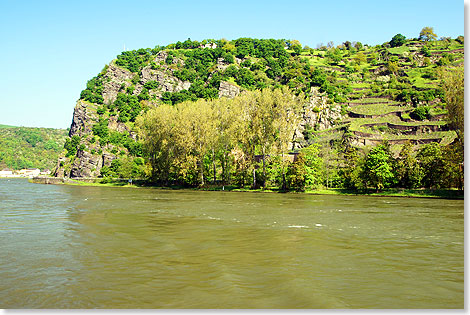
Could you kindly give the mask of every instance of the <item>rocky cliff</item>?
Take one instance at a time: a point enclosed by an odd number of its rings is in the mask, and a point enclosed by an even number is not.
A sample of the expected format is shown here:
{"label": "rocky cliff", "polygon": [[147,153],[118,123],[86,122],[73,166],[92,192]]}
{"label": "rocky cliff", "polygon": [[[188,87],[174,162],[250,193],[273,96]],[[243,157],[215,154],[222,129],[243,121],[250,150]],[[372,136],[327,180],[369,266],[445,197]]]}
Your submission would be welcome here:
{"label": "rocky cliff", "polygon": [[[112,109],[120,93],[126,92],[138,97],[144,90],[147,82],[157,82],[158,87],[148,90],[150,99],[141,101],[143,108],[150,106],[157,106],[164,92],[174,93],[188,90],[191,86],[191,82],[181,80],[174,75],[172,64],[183,64],[182,60],[174,60],[171,65],[164,64],[168,55],[166,51],[161,51],[152,60],[159,65],[155,70],[151,65],[146,66],[137,74],[117,65],[114,60],[101,72],[103,104],[94,103],[81,99],[77,101],[73,115],[73,120],[70,128],[69,137],[79,139],[76,154],[62,155],[59,159],[54,173],[55,177],[68,177],[77,178],[100,177],[103,167],[111,168],[113,161],[124,155],[130,155],[129,148],[118,143],[97,141],[95,126],[103,122],[110,135],[124,135],[133,141],[137,141],[137,131],[133,123],[120,121],[118,115],[113,114]],[[327,96],[319,92],[319,88],[312,88],[310,92],[311,96],[303,114],[302,120],[297,129],[296,136],[292,144],[292,148],[299,148],[307,144],[304,134],[306,130],[314,128],[320,130],[328,128],[335,124],[341,117],[339,107],[327,103]],[[218,91],[218,97],[232,98],[238,96],[243,89],[235,83],[220,80]],[[218,68],[226,68],[223,61],[218,60]],[[103,108],[111,109],[110,113],[103,114]],[[236,60],[239,64],[242,60]]]}
{"label": "rocky cliff", "polygon": [[[75,106],[69,135],[63,155],[59,158],[55,173],[58,177],[94,177],[112,173],[116,168],[125,169],[130,159],[133,163],[128,168],[138,166],[143,169],[142,148],[134,122],[140,114],[161,103],[174,104],[189,100],[238,97],[245,90],[249,90],[287,86],[295,92],[307,93],[309,100],[305,106],[291,148],[298,149],[316,141],[328,133],[328,143],[346,142],[355,146],[365,146],[384,140],[397,144],[410,140],[414,145],[431,141],[448,144],[455,138],[455,133],[445,129],[446,104],[443,100],[437,68],[446,66],[463,67],[464,55],[463,36],[454,40],[445,38],[431,45],[410,39],[401,47],[391,47],[388,42],[374,47],[358,45],[353,49],[344,45],[336,47],[313,49],[303,48],[300,52],[290,49],[291,42],[285,40],[241,38],[232,41],[216,40],[178,42],[167,46],[123,52],[87,84]],[[421,125],[431,126],[429,134],[419,131]]]}

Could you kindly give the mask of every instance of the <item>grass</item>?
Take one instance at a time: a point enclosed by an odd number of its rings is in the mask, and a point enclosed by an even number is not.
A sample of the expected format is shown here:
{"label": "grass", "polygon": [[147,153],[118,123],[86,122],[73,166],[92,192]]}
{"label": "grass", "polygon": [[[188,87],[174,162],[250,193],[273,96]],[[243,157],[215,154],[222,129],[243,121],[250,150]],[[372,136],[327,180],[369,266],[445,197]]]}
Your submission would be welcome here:
{"label": "grass", "polygon": [[362,99],[350,100],[349,103],[370,103],[385,102],[388,104],[399,104],[401,103],[385,98],[366,98]]}
{"label": "grass", "polygon": [[403,55],[403,53],[408,52],[410,52],[410,48],[407,46],[404,45],[402,46],[391,48],[386,49],[392,54],[399,55]]}
{"label": "grass", "polygon": [[328,65],[326,60],[325,58],[317,57],[307,57],[310,65],[315,66],[326,66]]}
{"label": "grass", "polygon": [[350,129],[354,131],[365,131],[365,128],[362,128],[362,125],[369,124],[374,124],[391,122],[392,123],[398,123],[402,121],[396,115],[395,117],[391,116],[393,117],[388,117],[368,118],[356,118],[351,121]]}
{"label": "grass", "polygon": [[350,87],[353,88],[368,88],[370,87],[370,83],[364,82],[360,82],[358,83],[354,83],[350,84]]}
{"label": "grass", "polygon": [[8,125],[0,124],[0,129],[9,128],[20,128],[18,126],[14,126]]}
{"label": "grass", "polygon": [[419,88],[425,88],[438,87],[438,80],[432,80],[427,78],[423,78],[422,75],[434,70],[432,67],[424,67],[422,68],[415,68],[409,69],[405,71],[406,73],[409,77],[412,84]]}
{"label": "grass", "polygon": [[463,191],[455,190],[440,190],[418,189],[401,189],[397,188],[393,189],[385,189],[381,191],[377,192],[376,190],[358,190],[360,191],[345,189],[335,189],[326,189],[310,190],[306,191],[307,194],[328,195],[338,195],[355,196],[360,195],[380,197],[402,197],[425,198],[457,199],[464,199]]}
{"label": "grass", "polygon": [[351,109],[350,111],[353,113],[363,115],[383,115],[395,112],[406,111],[412,108],[408,107],[399,107],[386,104],[371,104],[369,105],[358,105]]}
{"label": "grass", "polygon": [[456,138],[456,134],[455,131],[435,131],[437,132],[428,133],[424,133],[415,135],[393,134],[387,134],[383,136],[384,140],[391,140],[408,139],[412,140],[429,139],[439,139],[452,142],[452,140]]}

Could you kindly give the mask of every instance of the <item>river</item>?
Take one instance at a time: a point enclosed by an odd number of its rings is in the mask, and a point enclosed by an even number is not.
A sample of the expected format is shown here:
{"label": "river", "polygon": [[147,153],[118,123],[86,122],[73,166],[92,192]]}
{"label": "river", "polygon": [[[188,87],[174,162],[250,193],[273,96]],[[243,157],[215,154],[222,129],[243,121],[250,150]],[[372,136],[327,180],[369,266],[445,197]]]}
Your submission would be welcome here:
{"label": "river", "polygon": [[460,200],[350,196],[325,196],[298,194],[213,192],[31,184],[26,179],[0,179],[0,308],[330,308],[464,308],[464,202]]}

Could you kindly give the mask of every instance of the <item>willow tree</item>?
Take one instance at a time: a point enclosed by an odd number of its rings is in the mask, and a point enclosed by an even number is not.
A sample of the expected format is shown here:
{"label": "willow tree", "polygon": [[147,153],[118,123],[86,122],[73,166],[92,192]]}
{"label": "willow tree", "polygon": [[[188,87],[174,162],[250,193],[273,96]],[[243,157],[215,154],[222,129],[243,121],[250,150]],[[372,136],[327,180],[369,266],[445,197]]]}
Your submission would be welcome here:
{"label": "willow tree", "polygon": [[216,99],[211,101],[214,115],[216,132],[216,141],[211,149],[212,150],[212,154],[214,174],[214,181],[216,180],[215,176],[215,161],[216,157],[220,161],[222,181],[224,184],[228,182],[230,173],[231,161],[230,154],[237,144],[237,139],[241,138],[245,133],[243,126],[243,122],[245,119],[242,114],[241,107],[242,104],[231,99],[223,98],[221,99]]}
{"label": "willow tree", "polygon": [[145,153],[149,160],[152,167],[152,179],[168,184],[173,159],[175,159],[176,149],[174,138],[175,134],[174,129],[176,124],[177,114],[176,109],[171,106],[165,104],[155,108],[153,108],[137,119],[136,123],[140,138],[142,139]]}
{"label": "willow tree", "polygon": [[276,141],[278,154],[280,153],[282,157],[281,162],[282,185],[282,189],[286,190],[286,180],[285,176],[286,172],[286,162],[284,156],[287,153],[292,149],[292,144],[294,140],[295,132],[300,122],[301,117],[300,113],[305,101],[305,97],[303,93],[296,95],[291,92],[288,88],[283,86],[282,88],[273,90],[272,92],[273,106],[272,105],[274,118],[273,122],[276,133]]}
{"label": "willow tree", "polygon": [[[254,138],[254,142],[259,148],[262,157],[263,179],[261,184],[265,188],[266,170],[266,155],[270,153],[271,148],[274,143],[275,137],[275,107],[274,109],[275,103],[274,94],[272,90],[268,89],[263,89],[265,90],[252,92],[249,96],[253,98],[252,106],[250,109],[251,114],[250,119],[250,129],[251,133]],[[255,170],[253,167],[253,186],[256,186],[256,177]]]}
{"label": "willow tree", "polygon": [[457,132],[458,139],[463,149],[464,139],[464,67],[450,68],[442,69],[439,74],[442,81],[442,87],[445,95],[446,107],[448,112],[447,119],[449,127]]}
{"label": "willow tree", "polygon": [[250,157],[252,164],[253,187],[257,187],[256,178],[256,174],[255,157],[256,153],[260,153],[262,160],[263,181],[262,184],[264,187],[266,176],[266,156],[274,154],[282,155],[283,158],[281,164],[284,186],[285,186],[285,166],[284,156],[289,150],[289,146],[292,142],[294,137],[295,131],[299,123],[300,115],[300,110],[304,101],[303,94],[296,96],[291,90],[286,87],[278,89],[264,89],[245,93],[233,101],[238,104],[239,113],[243,119],[238,123],[240,132],[238,136],[237,140],[246,156]]}
{"label": "willow tree", "polygon": [[199,185],[204,185],[204,158],[217,139],[216,134],[216,126],[213,108],[207,100],[201,99],[195,102],[188,101],[175,105],[178,112],[177,121],[175,128],[175,144],[181,151],[178,162],[178,167],[180,174],[184,177],[195,168],[197,169]]}

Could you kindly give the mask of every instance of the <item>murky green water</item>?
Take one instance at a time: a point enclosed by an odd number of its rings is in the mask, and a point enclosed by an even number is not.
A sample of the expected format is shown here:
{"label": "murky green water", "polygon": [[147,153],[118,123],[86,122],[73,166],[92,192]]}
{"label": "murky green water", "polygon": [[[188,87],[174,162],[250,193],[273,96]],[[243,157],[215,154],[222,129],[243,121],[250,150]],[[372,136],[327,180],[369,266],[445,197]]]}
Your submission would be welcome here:
{"label": "murky green water", "polygon": [[145,189],[57,186],[33,184],[21,179],[0,179],[0,308],[464,308],[464,201],[422,199],[324,196],[213,192],[169,191]]}

